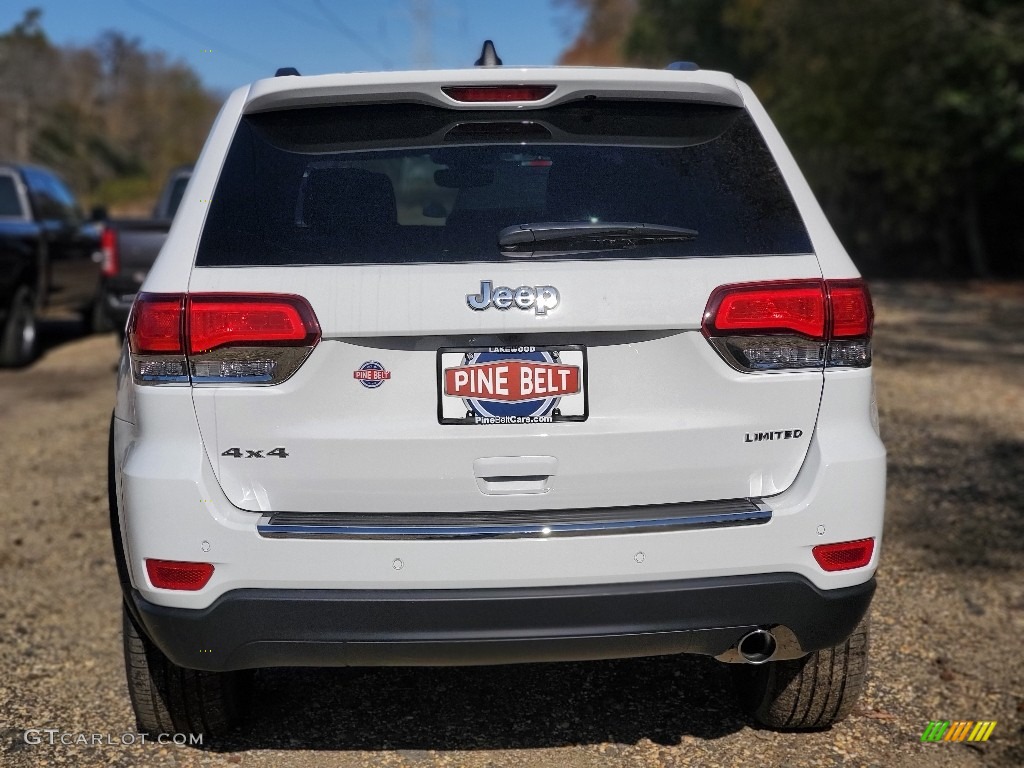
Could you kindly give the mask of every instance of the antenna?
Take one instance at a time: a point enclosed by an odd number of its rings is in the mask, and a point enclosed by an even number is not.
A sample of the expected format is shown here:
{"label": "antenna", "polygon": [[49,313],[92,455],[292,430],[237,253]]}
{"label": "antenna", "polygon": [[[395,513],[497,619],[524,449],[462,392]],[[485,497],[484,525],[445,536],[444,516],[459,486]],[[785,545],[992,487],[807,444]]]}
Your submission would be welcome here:
{"label": "antenna", "polygon": [[498,56],[494,44],[489,38],[483,44],[481,55],[475,62],[475,66],[491,67],[496,66],[500,66],[504,63]]}

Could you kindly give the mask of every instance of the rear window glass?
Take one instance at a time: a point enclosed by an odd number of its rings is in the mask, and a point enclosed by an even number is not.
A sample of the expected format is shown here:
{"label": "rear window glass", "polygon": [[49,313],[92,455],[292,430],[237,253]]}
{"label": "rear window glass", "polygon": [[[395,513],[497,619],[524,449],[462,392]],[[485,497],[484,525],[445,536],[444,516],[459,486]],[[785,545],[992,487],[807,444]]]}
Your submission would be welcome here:
{"label": "rear window glass", "polygon": [[531,259],[653,258],[805,253],[812,250],[798,212],[766,145],[745,109],[707,105],[594,100],[531,111],[455,111],[414,104],[335,107],[270,112],[244,116],[235,135],[208,213],[197,259],[198,266],[469,262],[523,259],[498,245],[498,232],[508,226],[544,222],[623,222],[665,225],[697,230],[693,240],[610,247],[573,243],[571,248],[549,245]]}

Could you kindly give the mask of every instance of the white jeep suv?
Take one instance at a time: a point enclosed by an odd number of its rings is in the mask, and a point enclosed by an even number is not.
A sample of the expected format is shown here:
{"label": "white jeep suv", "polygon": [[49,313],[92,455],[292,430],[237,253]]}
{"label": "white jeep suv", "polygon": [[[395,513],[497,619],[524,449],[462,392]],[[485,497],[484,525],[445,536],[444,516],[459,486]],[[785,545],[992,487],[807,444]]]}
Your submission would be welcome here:
{"label": "white jeep suv", "polygon": [[222,733],[240,717],[248,671],[267,666],[462,665],[700,653],[734,665],[741,698],[758,721],[776,728],[823,728],[850,713],[865,676],[868,612],[882,531],[886,454],[877,432],[871,370],[872,309],[869,294],[769,118],[749,88],[729,75],[683,65],[662,70],[480,66],[461,70],[299,76],[293,69],[234,91],[215,122],[167,240],[134,305],[120,369],[110,445],[111,523],[123,592],[126,666],[138,726],[146,731]]}

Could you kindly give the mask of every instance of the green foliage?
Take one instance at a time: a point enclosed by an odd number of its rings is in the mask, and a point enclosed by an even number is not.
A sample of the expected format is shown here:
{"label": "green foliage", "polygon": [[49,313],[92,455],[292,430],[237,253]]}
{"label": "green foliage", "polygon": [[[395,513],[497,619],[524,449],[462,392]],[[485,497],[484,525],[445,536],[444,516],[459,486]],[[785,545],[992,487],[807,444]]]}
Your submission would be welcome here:
{"label": "green foliage", "polygon": [[159,186],[154,179],[147,175],[137,175],[135,176],[120,176],[108,179],[102,182],[96,192],[96,199],[104,201],[105,205],[118,206],[124,209],[128,209],[137,214],[151,209],[151,204],[140,205],[138,201],[150,201],[159,193]]}
{"label": "green foliage", "polygon": [[692,58],[708,68],[721,68],[749,80],[772,114],[856,259],[870,271],[939,274],[1024,274],[1024,220],[1017,212],[1024,174],[1024,6],[1011,0],[641,0],[626,46],[633,61],[658,65],[675,58]]}
{"label": "green foliage", "polygon": [[86,204],[151,206],[169,169],[195,160],[215,115],[218,100],[203,88],[195,73],[182,63],[168,62],[163,54],[143,50],[139,41],[115,31],[104,32],[92,47],[54,47],[43,32],[39,10],[27,11],[22,21],[0,36],[0,157],[23,162],[37,162],[55,168],[82,195]]}

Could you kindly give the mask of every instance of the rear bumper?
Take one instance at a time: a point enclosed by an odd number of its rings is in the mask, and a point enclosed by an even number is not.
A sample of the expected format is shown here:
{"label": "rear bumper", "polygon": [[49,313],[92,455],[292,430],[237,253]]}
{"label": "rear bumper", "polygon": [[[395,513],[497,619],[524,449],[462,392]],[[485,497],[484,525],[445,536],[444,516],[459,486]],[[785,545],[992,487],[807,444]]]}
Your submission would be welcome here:
{"label": "rear bumper", "polygon": [[184,667],[217,671],[275,666],[465,665],[578,660],[688,653],[723,656],[747,633],[759,627],[774,627],[791,642],[780,654],[790,657],[838,644],[848,637],[867,611],[875,589],[874,579],[849,587],[823,591],[798,574],[768,574],[625,584],[492,589],[366,590],[239,589],[224,594],[207,608],[197,610],[162,606],[147,601],[133,588],[127,595],[130,608],[148,635],[174,663]]}

